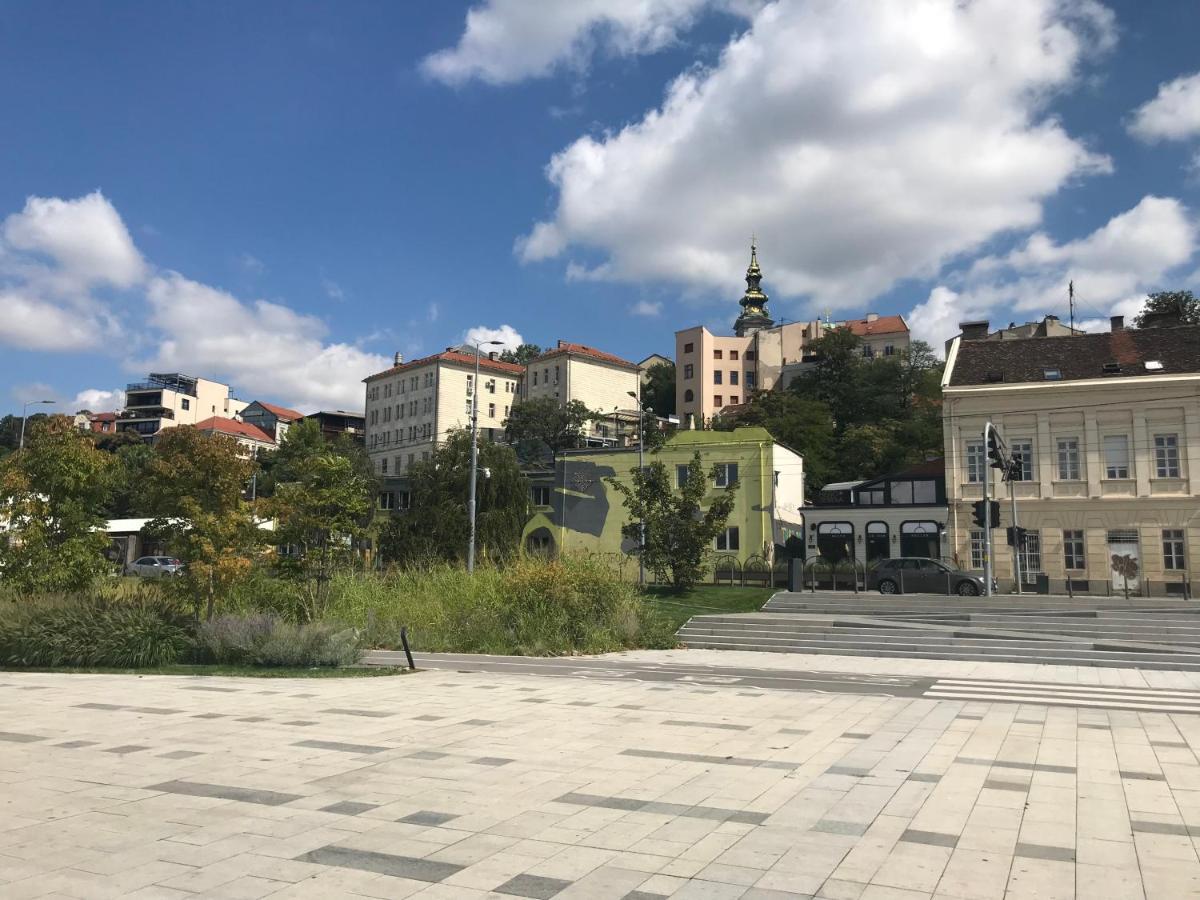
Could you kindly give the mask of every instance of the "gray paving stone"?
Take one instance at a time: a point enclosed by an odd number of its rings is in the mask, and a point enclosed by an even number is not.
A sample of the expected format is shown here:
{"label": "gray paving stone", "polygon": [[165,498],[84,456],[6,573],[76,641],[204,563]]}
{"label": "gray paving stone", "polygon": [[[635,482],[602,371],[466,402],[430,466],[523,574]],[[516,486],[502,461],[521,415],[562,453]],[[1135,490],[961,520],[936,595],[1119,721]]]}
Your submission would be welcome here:
{"label": "gray paving stone", "polygon": [[296,861],[341,868],[347,868],[431,883],[437,883],[462,870],[463,866],[450,863],[371,851],[365,851],[337,845],[328,845],[295,857]]}
{"label": "gray paving stone", "polygon": [[587,707],[594,706],[596,703],[589,701],[580,701],[576,700],[569,703],[570,706],[583,707]]}
{"label": "gray paving stone", "polygon": [[497,723],[493,720],[476,719],[471,719],[467,720],[462,724],[474,726],[487,726]]}
{"label": "gray paving stone", "polygon": [[321,808],[319,811],[342,815],[354,816],[370,810],[378,808],[378,804],[353,801],[343,801]]}
{"label": "gray paving stone", "polygon": [[816,823],[811,830],[824,833],[862,836],[869,827],[869,823],[861,823],[824,819]]}
{"label": "gray paving stone", "polygon": [[383,746],[348,743],[320,740],[303,740],[292,744],[292,746],[326,750],[363,755],[379,753],[391,749]]}
{"label": "gray paving stone", "polygon": [[855,732],[844,732],[841,736],[844,738],[860,740],[870,739],[871,735],[867,733]]}
{"label": "gray paving stone", "polygon": [[1161,773],[1120,770],[1120,777],[1124,779],[1148,781],[1166,781],[1165,776]]}
{"label": "gray paving stone", "polygon": [[620,900],[668,900],[669,895],[654,893],[638,890],[634,890],[624,895]]}
{"label": "gray paving stone", "polygon": [[116,754],[126,754],[144,751],[151,748],[148,745],[142,745],[130,744],[105,749],[104,752]]}
{"label": "gray paving stone", "polygon": [[198,751],[179,750],[158,754],[159,758],[176,760],[180,759],[184,759],[196,756],[203,755],[203,753]]}
{"label": "gray paving stone", "polygon": [[1095,723],[1082,723],[1078,726],[1083,729],[1102,730],[1111,731],[1111,726],[1107,724]]}
{"label": "gray paving stone", "polygon": [[497,757],[481,757],[476,759],[470,760],[472,764],[495,767],[505,766],[515,761],[513,759]]}
{"label": "gray paving stone", "polygon": [[55,746],[67,749],[73,749],[97,745],[99,743],[95,741],[79,740],[74,740],[60,743],[53,745]]}
{"label": "gray paving stone", "polygon": [[278,806],[301,799],[300,795],[217,784],[182,781],[169,781],[158,784],[147,786],[146,790],[156,790],[161,792],[192,796],[209,797],[273,806]]}
{"label": "gray paving stone", "polygon": [[312,726],[318,724],[317,722],[308,720],[292,720],[281,723],[284,725],[289,726],[305,727],[303,726]]}
{"label": "gray paving stone", "polygon": [[205,713],[193,715],[192,718],[205,719],[214,719],[227,717],[225,714],[211,712]]}
{"label": "gray paving stone", "polygon": [[226,692],[231,693],[240,691],[240,688],[202,685],[201,685],[189,685],[184,687],[185,690],[216,692]]}
{"label": "gray paving stone", "polygon": [[511,878],[503,884],[493,889],[497,893],[529,898],[536,900],[549,900],[573,883],[562,879],[540,876],[524,873]]}
{"label": "gray paving stone", "polygon": [[959,839],[959,835],[910,829],[903,832],[899,840],[903,842],[914,843],[951,848],[956,847]]}
{"label": "gray paving stone", "polygon": [[870,775],[870,769],[848,766],[837,765],[829,767],[825,770],[825,774],[844,775],[862,777]]}
{"label": "gray paving stone", "polygon": [[1017,842],[1013,855],[1019,857],[1067,862],[1076,862],[1076,850],[1069,848]]}
{"label": "gray paving stone", "polygon": [[413,752],[406,755],[407,758],[430,761],[446,758],[448,754],[435,751],[422,750]]}
{"label": "gray paving stone", "polygon": [[447,717],[426,714],[414,717],[413,721],[425,721],[429,722],[442,720]]}
{"label": "gray paving stone", "polygon": [[1151,746],[1164,748],[1181,749],[1187,749],[1191,746],[1185,741],[1159,741],[1151,740],[1150,742]]}
{"label": "gray paving stone", "polygon": [[987,789],[1020,792],[1024,793],[1029,791],[1029,785],[1024,783],[994,779],[988,779],[984,784],[984,788]]}
{"label": "gray paving stone", "polygon": [[1182,823],[1166,823],[1141,820],[1131,820],[1130,825],[1132,832],[1139,833],[1166,834],[1171,835],[1194,836],[1200,833],[1200,829],[1193,829]]}
{"label": "gray paving stone", "polygon": [[978,714],[973,714],[961,713],[955,718],[959,719],[970,720],[974,720],[978,721],[983,719],[985,716]]}
{"label": "gray paving stone", "polygon": [[645,758],[673,760],[746,767],[759,767],[786,770],[793,770],[802,764],[783,761],[698,754],[631,748],[621,751],[621,755]]}
{"label": "gray paving stone", "polygon": [[183,711],[178,709],[158,707],[126,707],[129,711],[160,715],[169,715],[182,713]]}
{"label": "gray paving stone", "polygon": [[324,714],[346,715],[351,716],[379,718],[390,717],[393,713],[379,710],[369,710],[342,708],[329,708],[318,711]]}
{"label": "gray paving stone", "polygon": [[937,783],[941,780],[942,776],[937,774],[929,773],[913,773],[908,776],[907,780],[909,781],[925,783]]}
{"label": "gray paving stone", "polygon": [[268,717],[256,716],[250,716],[246,717],[241,717],[236,720],[240,722],[255,723],[268,721]]}
{"label": "gray paving stone", "polygon": [[396,820],[401,823],[425,826],[438,826],[459,817],[457,815],[443,812],[421,810]]}
{"label": "gray paving stone", "polygon": [[666,720],[661,724],[672,726],[707,728],[725,730],[745,731],[749,730],[750,726],[727,723],[716,723],[699,721],[683,720]]}
{"label": "gray paving stone", "polygon": [[74,708],[83,709],[106,710],[112,711],[126,708],[120,705],[98,702],[86,702],[88,703],[76,704]]}
{"label": "gray paving stone", "polygon": [[15,743],[28,743],[41,741],[47,739],[41,736],[28,734],[8,732],[0,732],[0,741]]}
{"label": "gray paving stone", "polygon": [[762,824],[769,817],[766,813],[736,810],[700,805],[689,805],[656,801],[645,801],[634,798],[612,797],[571,792],[555,798],[555,802],[577,805],[632,811],[644,812],[698,819],[756,825]]}

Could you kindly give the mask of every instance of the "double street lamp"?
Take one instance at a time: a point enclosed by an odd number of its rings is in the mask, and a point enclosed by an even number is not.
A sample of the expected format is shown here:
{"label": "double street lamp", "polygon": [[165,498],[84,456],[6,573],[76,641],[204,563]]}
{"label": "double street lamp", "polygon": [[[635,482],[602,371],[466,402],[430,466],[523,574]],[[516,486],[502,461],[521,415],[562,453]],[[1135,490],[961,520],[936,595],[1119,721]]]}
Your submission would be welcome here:
{"label": "double street lamp", "polygon": [[[637,391],[627,391],[628,395],[635,399],[639,416],[638,454],[638,465],[639,473],[644,472],[645,413],[653,411],[643,409],[640,399],[640,378],[639,376]],[[643,515],[639,522],[639,584],[645,586],[645,566],[644,562],[645,540],[645,520]]]}
{"label": "double street lamp", "polygon": [[468,507],[469,525],[469,541],[467,561],[467,573],[473,573],[475,561],[476,535],[476,506],[478,451],[477,431],[478,405],[478,395],[480,387],[480,364],[481,346],[500,346],[503,342],[496,340],[471,342],[475,349],[475,371],[471,397],[471,442]]}
{"label": "double street lamp", "polygon": [[52,400],[34,400],[24,402],[22,410],[22,417],[18,451],[19,452],[23,451],[24,438],[28,407],[32,405],[45,404],[53,405],[56,402]]}

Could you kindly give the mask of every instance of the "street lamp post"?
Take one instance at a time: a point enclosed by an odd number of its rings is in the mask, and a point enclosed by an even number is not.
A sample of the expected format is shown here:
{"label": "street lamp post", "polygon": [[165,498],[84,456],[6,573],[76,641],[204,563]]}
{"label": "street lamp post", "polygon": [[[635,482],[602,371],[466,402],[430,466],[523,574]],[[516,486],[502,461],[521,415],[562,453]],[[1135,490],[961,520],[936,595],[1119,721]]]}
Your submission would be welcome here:
{"label": "street lamp post", "polygon": [[23,452],[23,447],[26,421],[27,417],[27,410],[30,405],[47,404],[55,404],[54,400],[34,400],[32,401],[27,401],[23,404],[22,413],[22,418],[18,452]]}
{"label": "street lamp post", "polygon": [[476,505],[478,446],[477,440],[478,396],[480,385],[480,359],[481,345],[501,346],[502,341],[492,340],[472,343],[475,349],[475,371],[472,389],[471,422],[471,443],[468,504],[469,526],[469,541],[467,563],[468,573],[473,573],[475,560],[476,534]]}
{"label": "street lamp post", "polygon": [[[634,398],[638,409],[639,419],[638,450],[638,461],[639,473],[643,472],[645,429],[644,418],[646,410],[643,409],[640,399],[640,377],[639,377],[636,394],[633,390],[626,393]],[[645,586],[645,577],[644,553],[645,547],[645,520],[643,515],[639,522],[639,585]]]}

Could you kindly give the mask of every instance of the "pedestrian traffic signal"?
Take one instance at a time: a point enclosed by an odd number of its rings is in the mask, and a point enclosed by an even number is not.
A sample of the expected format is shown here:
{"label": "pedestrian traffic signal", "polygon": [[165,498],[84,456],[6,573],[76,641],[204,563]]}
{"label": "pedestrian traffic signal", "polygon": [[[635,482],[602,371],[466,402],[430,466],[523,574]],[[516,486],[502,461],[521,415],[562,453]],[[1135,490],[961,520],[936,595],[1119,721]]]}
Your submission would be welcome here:
{"label": "pedestrian traffic signal", "polygon": [[999,527],[1000,517],[999,501],[988,501],[980,500],[973,503],[973,521],[976,526],[981,529],[989,526],[989,518],[991,528]]}
{"label": "pedestrian traffic signal", "polygon": [[988,456],[991,461],[991,467],[999,469],[1006,472],[1008,468],[1008,462],[1006,456],[1006,450],[996,430],[990,427],[987,434]]}

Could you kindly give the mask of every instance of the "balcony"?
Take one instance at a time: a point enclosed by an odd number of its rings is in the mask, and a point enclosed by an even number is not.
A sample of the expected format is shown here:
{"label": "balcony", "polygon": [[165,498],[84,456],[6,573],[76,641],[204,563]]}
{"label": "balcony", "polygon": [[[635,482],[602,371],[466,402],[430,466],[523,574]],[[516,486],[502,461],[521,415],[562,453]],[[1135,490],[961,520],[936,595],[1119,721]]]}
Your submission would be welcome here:
{"label": "balcony", "polygon": [[137,420],[175,419],[174,410],[160,406],[140,406],[135,408],[130,408],[118,413],[117,418],[122,421]]}

